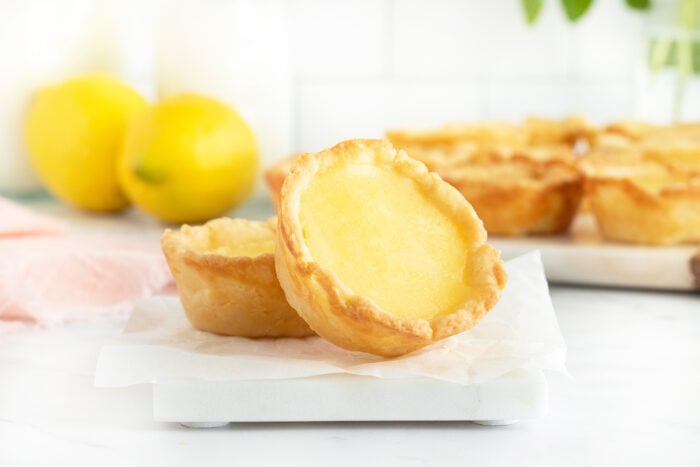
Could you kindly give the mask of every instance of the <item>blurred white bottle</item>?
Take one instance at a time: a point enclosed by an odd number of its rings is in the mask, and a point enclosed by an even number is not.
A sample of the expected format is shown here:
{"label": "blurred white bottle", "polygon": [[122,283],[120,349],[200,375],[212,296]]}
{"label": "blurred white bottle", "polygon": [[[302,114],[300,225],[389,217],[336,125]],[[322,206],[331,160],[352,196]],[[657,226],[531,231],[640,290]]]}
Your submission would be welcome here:
{"label": "blurred white bottle", "polygon": [[85,72],[106,72],[125,79],[147,96],[153,96],[153,43],[153,9],[150,2],[140,5],[134,0],[123,1],[113,0],[28,0],[20,2],[0,2],[0,107],[0,195],[22,195],[41,191],[41,187],[28,160],[23,141],[23,121],[26,110],[37,89]]}
{"label": "blurred white bottle", "polygon": [[[292,99],[290,20],[289,2],[284,0],[182,0],[159,3],[156,53],[157,57],[156,73],[158,97],[163,98],[186,92],[194,92],[218,98],[235,108],[248,123],[255,134],[263,167],[290,155],[293,146]],[[260,182],[256,194],[261,195],[265,191]]]}

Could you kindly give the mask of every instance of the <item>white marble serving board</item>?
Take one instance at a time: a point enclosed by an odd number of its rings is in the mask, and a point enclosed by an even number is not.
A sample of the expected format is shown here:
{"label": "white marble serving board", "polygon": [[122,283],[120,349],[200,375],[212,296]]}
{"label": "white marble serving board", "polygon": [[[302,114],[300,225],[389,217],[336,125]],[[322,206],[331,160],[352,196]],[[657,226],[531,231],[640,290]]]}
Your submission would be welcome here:
{"label": "white marble serving board", "polygon": [[547,278],[550,282],[588,285],[677,290],[700,290],[700,246],[642,246],[610,242],[606,242],[598,231],[592,215],[579,215],[566,235],[515,238],[491,236],[489,242],[500,249],[504,259],[509,259],[535,249],[540,250]]}
{"label": "white marble serving board", "polygon": [[463,385],[426,378],[388,380],[374,377],[343,374],[272,380],[245,381],[173,382],[153,385],[154,418],[159,421],[178,422],[190,427],[212,427],[234,422],[377,421],[470,421],[490,425],[509,424],[521,419],[532,419],[542,417],[547,411],[547,383],[542,371],[521,369],[479,384]]}
{"label": "white marble serving board", "polygon": [[187,320],[181,304],[176,297],[153,297],[137,303],[123,334],[102,347],[95,374],[95,385],[99,387],[122,387],[146,383],[153,385],[154,416],[157,420],[178,422],[192,426],[215,426],[230,422],[299,421],[457,420],[494,424],[543,416],[547,406],[547,384],[543,372],[547,370],[565,374],[566,345],[557,323],[539,254],[535,252],[506,262],[509,280],[498,303],[477,326],[406,355],[390,359],[339,348],[319,337],[266,339],[220,336],[194,329]]}

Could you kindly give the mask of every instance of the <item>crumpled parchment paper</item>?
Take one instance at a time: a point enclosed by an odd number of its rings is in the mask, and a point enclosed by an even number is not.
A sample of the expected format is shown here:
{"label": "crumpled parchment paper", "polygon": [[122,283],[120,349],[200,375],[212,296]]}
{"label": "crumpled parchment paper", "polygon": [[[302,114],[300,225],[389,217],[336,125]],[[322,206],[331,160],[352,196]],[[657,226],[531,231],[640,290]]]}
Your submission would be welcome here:
{"label": "crumpled parchment paper", "polygon": [[566,346],[558,325],[549,294],[541,260],[538,251],[507,261],[508,283],[499,302],[476,327],[402,357],[389,359],[339,348],[319,337],[271,339],[254,339],[220,336],[196,330],[187,321],[178,299],[173,297],[155,297],[141,301],[136,307],[122,336],[102,349],[97,368],[95,385],[109,387],[149,383],[282,379],[342,373],[388,378],[432,378],[465,385],[479,383],[498,377],[516,369],[551,370],[565,373]]}

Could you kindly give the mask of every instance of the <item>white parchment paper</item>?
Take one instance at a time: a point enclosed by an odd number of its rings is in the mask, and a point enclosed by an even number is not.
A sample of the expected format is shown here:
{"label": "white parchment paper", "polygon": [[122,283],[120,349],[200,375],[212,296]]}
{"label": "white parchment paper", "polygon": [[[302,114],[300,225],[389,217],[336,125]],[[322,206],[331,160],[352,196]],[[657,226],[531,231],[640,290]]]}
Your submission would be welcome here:
{"label": "white parchment paper", "polygon": [[98,363],[95,385],[105,387],[124,386],[143,383],[283,379],[342,373],[373,376],[381,378],[407,378],[426,377],[462,384],[474,384],[498,377],[515,369],[538,369],[565,372],[566,347],[554,313],[539,253],[533,252],[506,262],[509,279],[499,302],[478,325],[468,331],[402,357],[389,359],[339,348],[319,337],[271,339],[254,339],[220,336],[195,330],[188,322],[178,299],[171,297],[155,297],[141,301],[136,307],[121,337],[102,348]]}

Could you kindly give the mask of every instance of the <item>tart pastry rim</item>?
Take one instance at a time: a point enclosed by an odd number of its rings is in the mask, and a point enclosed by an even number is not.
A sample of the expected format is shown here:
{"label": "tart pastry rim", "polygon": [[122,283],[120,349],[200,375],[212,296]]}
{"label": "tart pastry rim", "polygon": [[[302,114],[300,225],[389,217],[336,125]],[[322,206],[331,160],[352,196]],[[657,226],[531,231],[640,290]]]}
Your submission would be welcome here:
{"label": "tart pastry rim", "polygon": [[[326,293],[329,305],[327,309],[337,317],[381,327],[394,334],[399,334],[422,343],[413,349],[426,345],[434,340],[454,334],[453,329],[468,330],[498,301],[506,280],[506,274],[498,251],[486,242],[487,234],[473,208],[455,188],[447,184],[436,174],[428,171],[425,165],[407,156],[404,151],[395,149],[388,140],[349,140],[319,153],[302,155],[292,169],[283,184],[278,222],[276,261],[278,276],[289,301],[294,305],[295,300],[289,297],[287,281],[311,281]],[[470,250],[468,260],[473,270],[491,269],[483,274],[496,280],[473,285],[469,296],[453,311],[428,319],[421,317],[401,317],[383,309],[370,298],[357,294],[342,282],[338,276],[315,261],[306,244],[299,221],[302,190],[320,170],[340,164],[355,163],[359,161],[389,167],[409,177],[423,193],[436,203],[458,226],[467,239]],[[293,265],[286,264],[283,257],[286,253],[293,257]],[[305,318],[305,310],[296,310]]]}
{"label": "tart pastry rim", "polygon": [[[274,253],[262,253],[255,256],[238,255],[232,256],[198,249],[194,246],[190,236],[190,231],[209,228],[215,224],[231,221],[238,223],[259,222],[242,219],[217,218],[200,225],[192,225],[184,224],[178,230],[166,229],[161,237],[161,246],[166,254],[179,254],[182,261],[193,267],[203,267],[221,272],[247,283],[260,283],[259,275],[250,273],[257,268],[266,267],[274,258]],[[262,222],[267,224],[276,223],[275,217]]]}
{"label": "tart pastry rim", "polygon": [[187,319],[194,328],[204,331],[226,336],[238,336],[248,338],[308,337],[315,334],[287,302],[276,275],[273,253],[264,252],[254,256],[231,256],[199,248],[193,238],[193,232],[202,231],[202,235],[211,235],[211,231],[222,233],[232,238],[244,228],[257,229],[246,233],[247,238],[254,239],[250,234],[263,235],[258,229],[266,226],[269,230],[270,240],[275,240],[276,218],[265,221],[225,218],[215,219],[201,225],[192,226],[184,225],[178,230],[167,229],[161,236],[161,244],[165,258],[173,275]]}

